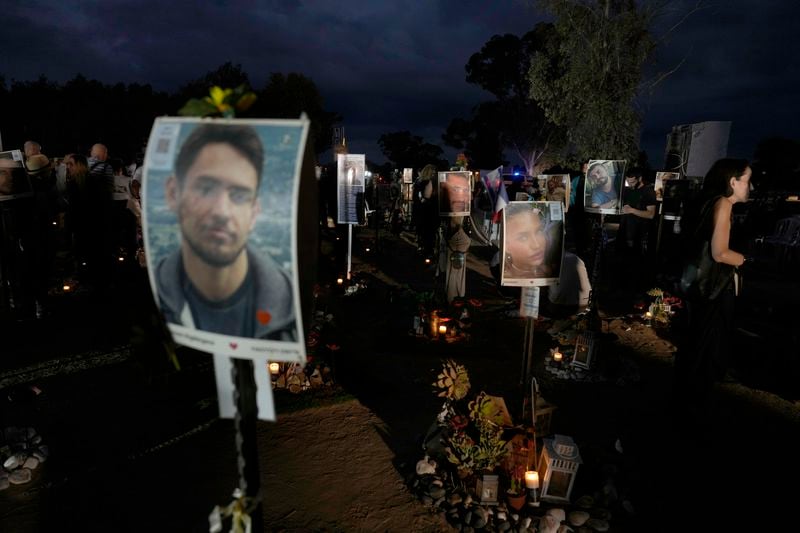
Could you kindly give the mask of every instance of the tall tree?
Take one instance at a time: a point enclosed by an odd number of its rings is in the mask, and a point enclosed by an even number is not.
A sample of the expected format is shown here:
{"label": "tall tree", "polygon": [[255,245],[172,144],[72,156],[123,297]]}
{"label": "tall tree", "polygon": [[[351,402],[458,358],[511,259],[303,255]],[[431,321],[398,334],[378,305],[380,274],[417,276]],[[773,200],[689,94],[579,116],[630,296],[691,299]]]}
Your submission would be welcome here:
{"label": "tall tree", "polygon": [[636,159],[641,123],[634,101],[642,80],[642,69],[655,47],[655,41],[648,29],[659,12],[655,5],[634,0],[539,0],[539,4],[555,17],[554,32],[548,35],[543,48],[535,52],[529,72],[530,95],[543,107],[548,119],[565,128],[573,149],[578,158]]}
{"label": "tall tree", "polygon": [[429,164],[433,164],[442,170],[448,168],[448,162],[443,156],[443,151],[441,147],[425,142],[423,138],[412,134],[408,131],[398,131],[381,135],[377,141],[385,157],[394,164],[394,168],[413,168],[420,169]]}
{"label": "tall tree", "polygon": [[456,119],[452,121],[443,138],[448,145],[464,150],[472,159],[480,159],[488,163],[494,151],[495,164],[482,164],[481,168],[488,168],[501,162],[503,150],[510,149],[521,160],[529,174],[536,174],[541,167],[554,162],[562,146],[563,133],[545,114],[539,103],[529,96],[528,68],[533,53],[541,48],[553,29],[549,24],[540,24],[521,38],[511,34],[495,35],[476,53],[471,56],[465,68],[467,81],[483,88],[494,96],[496,100],[482,103],[475,107],[471,120]]}
{"label": "tall tree", "polygon": [[487,102],[474,106],[471,119],[456,118],[452,119],[442,138],[445,144],[461,151],[466,155],[470,163],[470,167],[480,169],[490,169],[509,164],[503,157],[503,144],[501,140],[500,125],[495,114],[492,110],[494,102]]}
{"label": "tall tree", "polygon": [[224,88],[233,88],[243,85],[250,86],[250,82],[248,74],[243,70],[240,64],[234,65],[229,61],[208,72],[202,76],[188,82],[180,87],[173,96],[175,114],[186,102],[192,98],[201,98],[208,95],[209,89],[214,86],[218,86]]}
{"label": "tall tree", "polygon": [[342,117],[336,113],[325,110],[323,99],[315,84],[310,78],[298,73],[290,73],[286,75],[279,73],[272,73],[264,88],[257,92],[258,99],[245,116],[259,116],[277,118],[299,118],[304,111],[311,121],[311,130],[310,135],[313,140],[315,152],[319,154],[331,147],[332,130],[334,125],[342,121]]}

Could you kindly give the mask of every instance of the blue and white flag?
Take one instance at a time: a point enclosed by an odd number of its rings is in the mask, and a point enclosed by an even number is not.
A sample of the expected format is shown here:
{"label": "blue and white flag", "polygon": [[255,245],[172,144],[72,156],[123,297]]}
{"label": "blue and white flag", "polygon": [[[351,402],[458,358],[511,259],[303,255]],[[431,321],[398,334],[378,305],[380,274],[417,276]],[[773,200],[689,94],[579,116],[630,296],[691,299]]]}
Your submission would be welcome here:
{"label": "blue and white flag", "polygon": [[500,219],[500,214],[509,201],[502,176],[502,166],[490,171],[481,171],[481,179],[490,197],[494,212],[492,220],[496,224]]}

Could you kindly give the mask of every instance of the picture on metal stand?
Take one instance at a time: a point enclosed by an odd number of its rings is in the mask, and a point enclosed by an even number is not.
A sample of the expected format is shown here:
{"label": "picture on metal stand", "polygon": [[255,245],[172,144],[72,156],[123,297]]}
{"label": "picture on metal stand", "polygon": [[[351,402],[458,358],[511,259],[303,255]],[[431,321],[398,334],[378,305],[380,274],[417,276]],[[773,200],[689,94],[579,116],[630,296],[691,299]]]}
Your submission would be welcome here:
{"label": "picture on metal stand", "polygon": [[148,271],[153,294],[176,343],[214,354],[240,354],[243,359],[267,354],[272,361],[306,362],[305,345],[300,317],[296,225],[299,182],[309,125],[308,119],[280,120],[209,119],[164,117],[155,120],[146,149],[143,176],[143,228]]}

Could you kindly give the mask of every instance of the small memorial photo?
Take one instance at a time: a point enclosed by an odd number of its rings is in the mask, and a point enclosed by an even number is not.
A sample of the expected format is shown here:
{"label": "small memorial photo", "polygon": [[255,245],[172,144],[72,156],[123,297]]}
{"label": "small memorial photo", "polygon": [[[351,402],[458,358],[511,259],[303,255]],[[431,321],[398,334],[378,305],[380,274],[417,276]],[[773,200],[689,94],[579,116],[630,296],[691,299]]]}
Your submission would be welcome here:
{"label": "small memorial photo", "polygon": [[439,211],[440,216],[468,216],[470,213],[471,199],[471,173],[468,171],[449,171],[438,173]]}
{"label": "small memorial photo", "polygon": [[21,150],[13,150],[11,151],[0,152],[0,201],[7,201],[21,198],[32,197],[33,195],[30,179],[23,166]]}
{"label": "small memorial photo", "polygon": [[209,119],[164,117],[156,119],[147,145],[143,176],[143,225],[148,270],[152,292],[176,343],[210,353],[250,358],[266,354],[271,361],[306,362],[305,346],[299,307],[296,224],[300,172],[309,126],[308,120],[273,120]]}
{"label": "small memorial photo", "polygon": [[365,154],[337,154],[337,223],[342,224],[362,224],[365,220],[365,206],[364,202],[366,161]]}
{"label": "small memorial photo", "polygon": [[565,207],[565,212],[567,211],[570,192],[570,178],[568,174],[547,174],[539,176],[544,179],[544,189],[545,200],[561,202]]}
{"label": "small memorial photo", "polygon": [[619,214],[621,194],[623,185],[626,160],[589,160],[587,169],[584,192],[584,210],[587,212],[605,214]]}
{"label": "small memorial photo", "polygon": [[670,172],[662,171],[660,172],[656,172],[654,187],[655,192],[657,201],[662,201],[664,197],[664,192],[667,181],[672,180],[676,180],[680,178],[680,174],[677,172]]}
{"label": "small memorial photo", "polygon": [[501,285],[523,287],[553,285],[559,281],[562,261],[565,229],[562,203],[558,202],[520,202],[512,201],[504,208],[502,226]]}

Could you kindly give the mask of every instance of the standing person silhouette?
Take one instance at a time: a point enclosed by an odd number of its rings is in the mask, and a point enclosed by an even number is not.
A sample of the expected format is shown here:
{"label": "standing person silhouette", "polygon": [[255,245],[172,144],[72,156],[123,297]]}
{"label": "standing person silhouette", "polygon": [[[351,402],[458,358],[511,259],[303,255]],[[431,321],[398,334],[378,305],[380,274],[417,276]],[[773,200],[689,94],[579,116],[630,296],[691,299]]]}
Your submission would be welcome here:
{"label": "standing person silhouette", "polygon": [[[701,418],[708,414],[708,398],[714,383],[723,379],[728,369],[728,356],[734,331],[734,305],[738,287],[738,270],[747,260],[744,254],[729,248],[732,222],[732,211],[734,204],[747,201],[751,187],[750,181],[752,170],[746,160],[725,158],[715,162],[704,178],[702,189],[694,207],[688,210],[689,222],[686,233],[690,241],[683,249],[694,250],[703,245],[710,246],[710,254],[720,271],[709,290],[690,288],[686,295],[688,315],[687,329],[676,357],[676,392],[678,399],[689,412]],[[710,273],[703,273],[700,278],[708,277]]]}

